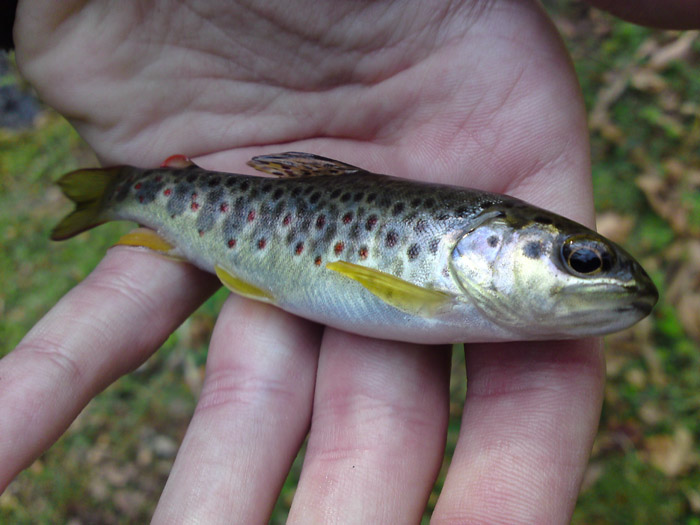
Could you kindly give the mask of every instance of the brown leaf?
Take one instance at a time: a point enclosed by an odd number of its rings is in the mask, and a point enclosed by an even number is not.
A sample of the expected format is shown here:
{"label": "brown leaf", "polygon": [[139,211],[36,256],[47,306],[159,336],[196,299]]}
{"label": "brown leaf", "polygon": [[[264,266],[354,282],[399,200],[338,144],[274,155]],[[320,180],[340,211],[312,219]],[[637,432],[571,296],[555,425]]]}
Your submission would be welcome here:
{"label": "brown leaf", "polygon": [[667,435],[659,435],[648,438],[644,443],[647,457],[649,462],[664,473],[667,477],[675,477],[689,471],[698,461],[697,455],[693,449],[693,438],[691,432],[684,427],[680,427],[676,431],[673,436]]}
{"label": "brown leaf", "polygon": [[614,211],[609,211],[596,216],[597,229],[599,233],[617,243],[624,244],[633,228],[635,223],[634,218],[630,216],[622,215]]}

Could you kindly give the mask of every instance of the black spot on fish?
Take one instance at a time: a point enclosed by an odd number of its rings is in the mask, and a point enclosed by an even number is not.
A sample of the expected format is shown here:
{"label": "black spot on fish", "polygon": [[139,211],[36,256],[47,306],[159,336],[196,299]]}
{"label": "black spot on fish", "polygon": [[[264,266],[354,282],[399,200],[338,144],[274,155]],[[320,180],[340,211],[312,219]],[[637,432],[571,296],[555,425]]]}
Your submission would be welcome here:
{"label": "black spot on fish", "polygon": [[332,224],[329,224],[323,236],[323,241],[327,243],[331,241],[335,236],[337,229],[335,224],[331,223]]}
{"label": "black spot on fish", "polygon": [[217,176],[210,178],[207,182],[207,186],[211,188],[217,187],[221,182],[221,178]]}
{"label": "black spot on fish", "polygon": [[364,193],[362,192],[356,192],[354,195],[353,200],[354,202],[358,202],[362,200],[364,197]]}
{"label": "black spot on fish", "polygon": [[393,216],[397,216],[401,214],[404,210],[405,209],[405,205],[403,202],[399,202],[394,205],[394,206],[392,210],[392,214]]}
{"label": "black spot on fish", "polygon": [[292,190],[291,194],[293,197],[297,197],[301,194],[302,190],[302,187],[298,186],[297,186]]}
{"label": "black spot on fish", "polygon": [[487,238],[487,242],[490,247],[496,247],[498,244],[498,238],[496,235],[492,235]]}
{"label": "black spot on fish", "polygon": [[409,260],[414,260],[419,256],[420,252],[420,248],[417,244],[413,244],[408,248],[407,253]]}
{"label": "black spot on fish", "polygon": [[244,180],[241,184],[240,187],[240,191],[245,192],[247,192],[250,186],[250,182],[248,180]]}
{"label": "black spot on fish", "polygon": [[460,217],[464,217],[468,215],[469,215],[469,207],[467,206],[460,206],[455,210],[455,214]]}
{"label": "black spot on fish", "polygon": [[272,196],[273,199],[276,200],[280,199],[284,193],[284,190],[280,188],[279,188],[277,189],[276,189]]}
{"label": "black spot on fish", "polygon": [[480,207],[483,209],[485,209],[489,208],[493,206],[493,202],[489,201],[484,201],[480,203]]}
{"label": "black spot on fish", "polygon": [[424,202],[424,206],[428,209],[432,209],[435,205],[435,200],[432,198],[427,198]]}
{"label": "black spot on fish", "polygon": [[341,192],[341,190],[340,189],[336,189],[331,192],[330,197],[332,199],[336,199],[340,196]]}
{"label": "black spot on fish", "polygon": [[272,188],[272,184],[270,183],[265,183],[261,188],[261,192],[264,194],[268,193]]}
{"label": "black spot on fish", "polygon": [[367,195],[366,202],[371,204],[371,203],[375,201],[377,197],[377,194],[375,193],[371,193]]}
{"label": "black spot on fish", "polygon": [[351,196],[351,194],[347,192],[345,193],[343,193],[340,200],[342,201],[340,202],[347,202],[350,200]]}
{"label": "black spot on fish", "polygon": [[309,199],[311,204],[316,204],[319,200],[321,196],[321,194],[320,192],[316,192],[312,194]]}
{"label": "black spot on fish", "polygon": [[314,189],[314,187],[310,185],[308,185],[304,190],[303,194],[306,195],[308,195],[312,193]]}
{"label": "black spot on fish", "polygon": [[543,216],[535,216],[534,220],[538,223],[546,225],[550,225],[554,223],[553,222],[549,217]]}
{"label": "black spot on fish", "polygon": [[437,253],[439,246],[440,242],[440,238],[434,238],[429,242],[428,247],[429,251],[433,254]]}
{"label": "black spot on fish", "polygon": [[422,203],[422,199],[418,198],[414,198],[410,203],[412,208],[417,208]]}
{"label": "black spot on fish", "polygon": [[191,174],[186,177],[186,181],[191,184],[195,183],[195,182],[197,179],[197,175],[193,174]]}
{"label": "black spot on fish", "polygon": [[225,178],[224,184],[226,187],[231,188],[236,185],[237,180],[235,177],[231,176]]}
{"label": "black spot on fish", "polygon": [[542,243],[538,241],[533,241],[526,244],[523,250],[525,256],[532,259],[536,259],[540,257],[542,253],[543,249]]}
{"label": "black spot on fish", "polygon": [[451,215],[446,213],[440,213],[435,216],[435,219],[439,221],[445,221],[450,219],[451,217]]}
{"label": "black spot on fish", "polygon": [[414,229],[417,233],[422,233],[426,231],[427,231],[428,225],[428,221],[426,221],[426,220],[422,218],[417,221],[415,226]]}
{"label": "black spot on fish", "polygon": [[385,240],[385,245],[390,248],[394,247],[397,243],[399,238],[399,236],[397,232],[393,230],[392,230],[387,233]]}

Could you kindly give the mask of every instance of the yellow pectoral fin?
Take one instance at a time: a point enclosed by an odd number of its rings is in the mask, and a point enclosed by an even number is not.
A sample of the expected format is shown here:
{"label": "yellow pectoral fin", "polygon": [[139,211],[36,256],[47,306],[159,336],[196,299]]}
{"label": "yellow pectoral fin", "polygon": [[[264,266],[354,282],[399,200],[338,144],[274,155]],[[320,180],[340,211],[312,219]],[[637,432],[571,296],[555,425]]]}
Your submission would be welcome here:
{"label": "yellow pectoral fin", "polygon": [[186,259],[171,253],[175,247],[152,230],[147,228],[137,228],[126,234],[119,239],[115,245],[135,246],[148,248],[161,254],[173,260],[182,261]]}
{"label": "yellow pectoral fin", "polygon": [[337,261],[326,264],[327,268],[356,281],[385,302],[396,308],[408,313],[425,317],[430,317],[453,302],[453,296],[448,293],[418,286],[384,272],[344,261]]}
{"label": "yellow pectoral fin", "polygon": [[274,303],[274,298],[270,293],[241,279],[230,271],[223,268],[219,265],[215,265],[215,273],[225,287],[235,293],[251,299],[269,303]]}

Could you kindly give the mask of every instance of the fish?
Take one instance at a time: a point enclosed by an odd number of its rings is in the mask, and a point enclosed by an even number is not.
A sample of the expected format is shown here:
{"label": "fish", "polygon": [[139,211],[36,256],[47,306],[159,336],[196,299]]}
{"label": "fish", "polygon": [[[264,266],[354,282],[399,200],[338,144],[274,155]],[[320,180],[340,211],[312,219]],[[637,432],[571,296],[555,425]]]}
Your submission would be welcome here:
{"label": "fish", "polygon": [[561,339],[603,335],[625,329],[648,315],[659,298],[656,286],[638,262],[626,250],[585,226],[510,196],[468,188],[416,181],[374,173],[343,162],[308,153],[290,152],[256,156],[247,163],[266,177],[204,170],[183,155],[174,155],[154,170],[125,166],[76,170],[57,181],[64,194],[75,203],[75,209],[52,230],[52,240],[65,240],[107,221],[130,220],[142,226],[122,237],[116,245],[140,246],[216,274],[226,288],[239,295],[271,304],[312,321],[365,336],[426,344]]}

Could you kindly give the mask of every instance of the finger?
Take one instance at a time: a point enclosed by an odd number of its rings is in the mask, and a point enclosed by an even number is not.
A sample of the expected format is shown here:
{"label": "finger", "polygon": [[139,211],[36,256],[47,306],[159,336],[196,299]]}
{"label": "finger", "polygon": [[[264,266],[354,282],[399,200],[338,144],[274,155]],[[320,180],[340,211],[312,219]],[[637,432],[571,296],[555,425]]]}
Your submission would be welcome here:
{"label": "finger", "polygon": [[433,518],[434,523],[489,523],[528,524],[567,523],[571,516],[594,437],[600,412],[604,375],[604,362],[598,341],[520,343],[470,346],[467,355],[468,390],[459,439]]}
{"label": "finger", "polygon": [[320,357],[311,430],[301,477],[289,516],[289,523],[413,523],[419,520],[442,462],[448,414],[448,397],[450,353],[448,348],[423,346],[371,339],[326,329]]}
{"label": "finger", "polygon": [[18,472],[32,461],[58,438],[92,397],[115,379],[143,363],[168,336],[217,286],[215,279],[189,265],[170,261],[139,249],[118,247],[110,250],[97,268],[82,282],[71,291],[31,330],[14,351],[0,361],[0,420],[2,424],[0,435],[0,492]]}
{"label": "finger", "polygon": [[232,296],[227,301],[216,324],[208,356],[206,376],[200,399],[154,517],[153,523],[263,523],[267,521],[282,485],[309,427],[321,327],[271,306]]}

